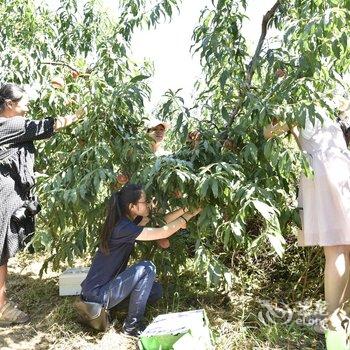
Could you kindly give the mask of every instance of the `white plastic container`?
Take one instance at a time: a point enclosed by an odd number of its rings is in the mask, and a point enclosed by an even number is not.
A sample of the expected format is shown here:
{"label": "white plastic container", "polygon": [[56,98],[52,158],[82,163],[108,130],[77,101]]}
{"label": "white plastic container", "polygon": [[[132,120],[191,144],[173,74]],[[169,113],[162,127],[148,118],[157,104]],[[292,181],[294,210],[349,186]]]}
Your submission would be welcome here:
{"label": "white plastic container", "polygon": [[62,273],[59,277],[59,296],[79,295],[81,291],[81,287],[80,285],[86,277],[90,267],[78,267],[76,268],[72,268],[68,269]]}

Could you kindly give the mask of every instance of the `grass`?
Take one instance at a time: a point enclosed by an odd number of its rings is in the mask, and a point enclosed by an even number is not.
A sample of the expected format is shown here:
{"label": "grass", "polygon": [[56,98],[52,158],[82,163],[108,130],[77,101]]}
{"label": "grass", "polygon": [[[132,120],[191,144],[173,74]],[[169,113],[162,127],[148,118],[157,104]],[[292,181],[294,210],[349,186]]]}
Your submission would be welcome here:
{"label": "grass", "polygon": [[[284,311],[287,306],[281,303],[285,303],[294,310],[314,310],[318,300],[309,297],[313,295],[319,296],[319,290],[305,289],[303,273],[298,266],[298,262],[290,255],[291,262],[267,258],[268,264],[264,269],[265,260],[259,262],[255,259],[238,258],[239,263],[235,268],[235,281],[233,289],[229,293],[221,294],[207,288],[204,282],[194,271],[191,266],[174,280],[167,278],[162,280],[164,288],[164,297],[157,307],[149,307],[145,317],[149,321],[161,313],[182,311],[201,308],[205,308],[216,342],[216,349],[220,350],[307,349],[325,349],[324,337],[314,331],[312,327],[297,324],[295,312],[292,321],[288,321]],[[30,325],[0,328],[0,350],[17,349],[56,349],[60,350],[71,349],[123,349],[132,350],[138,348],[134,340],[119,333],[124,314],[117,314],[118,321],[115,327],[104,333],[96,333],[77,323],[72,305],[75,297],[59,297],[58,292],[58,274],[50,271],[40,279],[39,272],[43,257],[39,255],[30,255],[21,253],[10,262],[9,271],[8,294],[21,308],[29,313],[32,319]],[[261,304],[259,300],[268,300],[270,305],[274,300],[283,310],[269,309]],[[303,306],[295,302],[307,298]],[[316,279],[312,280],[305,285],[314,286]]]}

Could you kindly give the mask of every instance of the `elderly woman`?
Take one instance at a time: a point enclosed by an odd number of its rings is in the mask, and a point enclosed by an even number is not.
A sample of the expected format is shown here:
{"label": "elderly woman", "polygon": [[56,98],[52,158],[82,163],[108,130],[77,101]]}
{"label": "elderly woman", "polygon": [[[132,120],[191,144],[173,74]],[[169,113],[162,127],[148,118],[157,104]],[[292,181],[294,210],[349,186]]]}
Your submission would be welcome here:
{"label": "elderly woman", "polygon": [[31,120],[24,117],[28,111],[28,97],[22,88],[14,84],[4,84],[0,89],[0,219],[0,326],[25,323],[29,320],[28,315],[18,309],[16,305],[7,299],[5,293],[7,274],[7,263],[9,258],[13,257],[23,243],[23,238],[34,231],[34,215],[39,209],[32,196],[31,190],[35,181],[33,168],[35,149],[33,141],[50,138],[56,131],[71,124],[83,114],[81,110],[74,115],[70,115],[56,119],[48,118],[41,120]]}

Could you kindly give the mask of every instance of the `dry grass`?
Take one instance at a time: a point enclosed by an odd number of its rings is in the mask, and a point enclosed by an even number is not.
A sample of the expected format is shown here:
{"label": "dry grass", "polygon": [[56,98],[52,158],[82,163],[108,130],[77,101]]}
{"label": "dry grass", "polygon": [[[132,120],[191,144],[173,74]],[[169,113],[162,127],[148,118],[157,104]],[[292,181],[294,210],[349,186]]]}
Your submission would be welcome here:
{"label": "dry grass", "polygon": [[[257,302],[257,298],[272,300],[277,288],[267,280],[260,270],[255,275],[245,274],[238,276],[233,290],[227,295],[221,295],[206,288],[202,280],[190,269],[181,274],[175,282],[171,279],[163,280],[164,287],[164,297],[157,308],[150,307],[147,312],[146,317],[149,321],[159,313],[174,312],[202,308],[206,310],[216,342],[216,348],[220,350],[307,349],[324,349],[323,336],[317,334],[309,327],[304,327],[297,325],[293,322],[288,324],[279,323],[264,325],[258,320],[258,312],[262,310],[261,305]],[[9,271],[8,295],[32,316],[31,324],[7,328],[0,328],[0,350],[17,349],[34,350],[47,349],[68,350],[75,349],[83,350],[88,349],[118,349],[137,350],[137,345],[135,340],[119,333],[123,314],[118,314],[119,323],[104,334],[93,332],[76,322],[72,303],[75,297],[58,297],[58,273],[50,271],[40,279],[39,272],[44,257],[38,255],[28,255],[21,253],[10,262]],[[283,289],[279,283],[279,289]]]}
{"label": "dry grass", "polygon": [[66,350],[77,349],[81,350],[114,349],[136,349],[136,342],[132,339],[118,333],[118,327],[104,334],[92,332],[76,322],[72,303],[75,297],[59,297],[58,292],[58,274],[50,271],[40,279],[39,274],[43,259],[40,255],[35,256],[20,254],[15,258],[11,260],[9,268],[8,294],[21,308],[29,313],[32,321],[28,325],[5,328],[0,328],[0,350],[17,349],[34,350],[45,349]]}

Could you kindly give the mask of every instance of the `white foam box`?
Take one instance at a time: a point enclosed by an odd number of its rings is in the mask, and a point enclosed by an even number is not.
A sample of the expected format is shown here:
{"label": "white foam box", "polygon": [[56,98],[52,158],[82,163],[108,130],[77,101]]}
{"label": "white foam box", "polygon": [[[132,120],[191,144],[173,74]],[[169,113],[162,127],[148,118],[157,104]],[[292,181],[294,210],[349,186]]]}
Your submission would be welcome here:
{"label": "white foam box", "polygon": [[80,285],[86,277],[90,267],[78,267],[76,268],[72,268],[68,269],[62,273],[59,277],[59,295],[62,296],[79,295],[81,292],[81,287]]}

